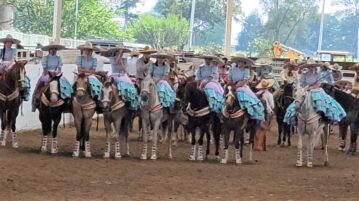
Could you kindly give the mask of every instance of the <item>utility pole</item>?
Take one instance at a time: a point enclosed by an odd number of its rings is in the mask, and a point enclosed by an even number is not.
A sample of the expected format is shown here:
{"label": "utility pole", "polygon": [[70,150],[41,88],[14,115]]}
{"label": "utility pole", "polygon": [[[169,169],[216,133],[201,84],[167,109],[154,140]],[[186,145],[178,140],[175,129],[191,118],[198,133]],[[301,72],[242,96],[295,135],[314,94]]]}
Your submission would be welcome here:
{"label": "utility pole", "polygon": [[229,56],[230,56],[231,52],[231,40],[232,26],[233,8],[234,3],[233,0],[227,0],[227,6],[226,19],[226,23],[225,40],[224,55]]}
{"label": "utility pole", "polygon": [[75,39],[77,39],[77,38],[78,32],[77,34],[78,30],[78,18],[79,4],[79,0],[76,0],[75,9]]}
{"label": "utility pole", "polygon": [[196,0],[192,0],[191,14],[190,19],[190,28],[189,43],[189,50],[191,50],[192,49],[193,35],[194,18],[196,4]]}
{"label": "utility pole", "polygon": [[61,33],[61,27],[62,9],[62,0],[55,0],[54,4],[54,8],[53,25],[53,37],[52,37],[54,42],[58,44],[60,43]]}
{"label": "utility pole", "polygon": [[317,51],[318,52],[322,50],[322,44],[323,36],[324,22],[324,18],[325,12],[324,14],[325,8],[325,0],[321,0],[323,1],[322,8],[321,17],[320,28],[319,39]]}

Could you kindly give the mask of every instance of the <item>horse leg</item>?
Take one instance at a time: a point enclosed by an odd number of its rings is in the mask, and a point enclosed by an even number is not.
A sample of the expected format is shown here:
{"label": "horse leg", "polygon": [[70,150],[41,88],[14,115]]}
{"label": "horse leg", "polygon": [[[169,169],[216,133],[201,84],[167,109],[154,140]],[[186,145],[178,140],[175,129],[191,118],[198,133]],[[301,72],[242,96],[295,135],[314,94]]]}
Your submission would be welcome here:
{"label": "horse leg", "polygon": [[358,128],[358,124],[356,123],[351,123],[350,127],[351,131],[351,149],[349,150],[351,155],[355,155],[357,148],[357,144]]}
{"label": "horse leg", "polygon": [[301,131],[299,131],[298,134],[298,139],[297,146],[298,150],[297,159],[296,166],[298,167],[302,167],[303,165],[303,153],[302,155],[303,147],[303,135]]}
{"label": "horse leg", "polygon": [[[199,146],[198,147],[198,151],[197,160],[202,161],[204,160],[203,153],[203,143],[204,139],[203,139],[206,132],[207,130],[208,132],[208,130],[201,128],[200,131],[200,137],[198,141]],[[210,137],[207,137],[207,144],[210,144]]]}
{"label": "horse leg", "polygon": [[280,119],[279,121],[277,117],[278,131],[278,135],[277,144],[278,146],[281,145],[282,141],[281,140],[282,128],[284,123],[280,122]]}
{"label": "horse leg", "polygon": [[224,150],[223,155],[221,161],[222,164],[226,164],[228,160],[229,156],[228,148],[229,146],[230,130],[228,128],[224,128]]}
{"label": "horse leg", "polygon": [[[105,147],[104,156],[102,157],[107,158],[111,157],[110,156],[111,149],[111,145],[110,136],[112,132],[111,122],[107,116],[106,114],[104,117],[104,122],[106,133],[106,138]],[[117,127],[115,125],[116,132],[115,130],[117,136],[118,135],[117,131]]]}
{"label": "horse leg", "polygon": [[7,113],[9,122],[8,120],[8,124],[9,123],[8,127],[11,134],[12,140],[12,147],[14,148],[18,148],[18,139],[16,131],[16,119],[18,115],[19,108],[16,108],[15,111],[8,111]]}
{"label": "horse leg", "polygon": [[54,119],[52,129],[52,137],[51,148],[50,152],[51,154],[55,154],[58,153],[57,138],[57,134],[58,134],[57,132],[58,126],[61,120],[62,115],[61,114],[60,112],[59,115]]}
{"label": "horse leg", "polygon": [[43,139],[42,137],[41,148],[41,152],[45,152],[47,151],[48,135],[51,131],[51,120],[48,116],[43,114],[42,111],[40,111],[39,118],[41,122],[42,127]]}
{"label": "horse leg", "polygon": [[192,138],[191,143],[192,147],[191,145],[191,150],[189,158],[189,160],[193,161],[196,160],[196,138],[195,140],[196,132],[196,128],[192,125],[189,126],[189,131],[190,131]]}
{"label": "horse leg", "polygon": [[174,120],[170,117],[169,121],[168,119],[169,123],[169,129],[168,127],[169,137],[170,141],[169,139],[168,152],[168,158],[171,159],[173,158],[172,153],[172,139],[174,134],[175,136],[174,131]]}
{"label": "horse leg", "polygon": [[142,124],[142,133],[143,143],[143,147],[140,159],[143,160],[147,160],[147,150],[148,136],[150,131],[149,130],[150,125],[148,124],[149,120],[149,118],[147,121],[143,119],[141,120]]}
{"label": "horse leg", "polygon": [[284,135],[286,135],[288,139],[287,144],[290,148],[291,144],[291,126],[285,123],[284,122],[285,128],[284,133],[285,131]]}
{"label": "horse leg", "polygon": [[118,159],[122,157],[121,154],[121,149],[120,144],[121,146],[121,141],[124,142],[126,141],[126,132],[128,132],[128,127],[127,129],[126,123],[124,118],[126,117],[122,116],[119,116],[115,121],[116,136],[115,149],[115,159]]}
{"label": "horse leg", "polygon": [[82,117],[80,116],[75,116],[74,114],[74,124],[76,128],[77,134],[76,133],[76,137],[73,153],[72,157],[77,158],[79,157],[80,147],[80,141],[82,138],[81,132],[82,124]]}
{"label": "horse leg", "polygon": [[1,146],[6,146],[6,142],[7,134],[8,134],[6,130],[6,111],[2,110],[0,116],[1,114],[1,126],[0,141]]}
{"label": "horse leg", "polygon": [[216,119],[214,123],[213,133],[215,142],[215,155],[217,160],[219,160],[219,155],[220,143],[221,133],[221,129],[220,120],[218,119]]}
{"label": "horse leg", "polygon": [[329,164],[329,159],[328,148],[328,144],[330,132],[330,128],[329,124],[326,124],[325,127],[324,132],[322,136],[323,136],[323,143],[325,154],[324,162],[324,166],[328,166]]}
{"label": "horse leg", "polygon": [[[210,146],[213,142],[211,138],[211,131],[210,133],[209,129],[206,129],[205,133],[207,141],[206,152],[205,158],[207,159],[210,153]],[[214,133],[213,134],[214,136]]]}
{"label": "horse leg", "polygon": [[89,138],[91,137],[89,135],[90,131],[92,122],[92,118],[87,118],[84,122],[84,134],[83,138],[85,141],[85,157],[87,158],[91,158],[92,155],[91,154]]}
{"label": "horse leg", "polygon": [[[239,137],[238,146],[240,146],[240,151],[239,156],[238,160],[239,159],[237,164],[241,164],[242,162],[243,155],[244,139],[244,131],[242,128],[239,133]],[[237,160],[236,161],[237,163]]]}
{"label": "horse leg", "polygon": [[314,131],[314,133],[312,133],[308,134],[307,151],[307,167],[313,167],[313,152],[315,144],[316,138],[317,140],[318,131]]}
{"label": "horse leg", "polygon": [[161,118],[158,119],[153,119],[154,121],[154,125],[152,141],[151,160],[156,160],[157,158],[157,150],[158,134],[161,122]]}
{"label": "horse leg", "polygon": [[345,150],[346,142],[346,138],[349,125],[344,121],[346,120],[342,120],[339,124],[339,130],[340,140],[338,149],[339,151],[343,151]]}
{"label": "horse leg", "polygon": [[253,162],[253,153],[254,139],[256,132],[256,126],[257,126],[256,122],[255,122],[253,127],[250,130],[249,148],[249,161],[252,162]]}

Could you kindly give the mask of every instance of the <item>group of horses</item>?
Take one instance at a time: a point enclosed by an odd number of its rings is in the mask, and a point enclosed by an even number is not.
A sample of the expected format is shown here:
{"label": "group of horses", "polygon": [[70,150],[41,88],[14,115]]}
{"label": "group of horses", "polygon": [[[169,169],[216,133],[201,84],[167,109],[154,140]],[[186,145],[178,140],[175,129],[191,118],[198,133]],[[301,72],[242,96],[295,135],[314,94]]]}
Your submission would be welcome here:
{"label": "group of horses", "polygon": [[[156,89],[156,83],[148,74],[138,87],[138,92],[140,100],[140,108],[137,112],[130,108],[130,104],[121,99],[116,81],[112,77],[102,73],[97,75],[102,84],[102,95],[95,100],[91,95],[91,87],[89,81],[90,74],[84,73],[77,73],[74,87],[74,92],[70,100],[62,100],[61,95],[60,79],[62,74],[50,74],[50,80],[38,96],[40,97],[39,116],[42,125],[43,139],[41,149],[42,153],[47,151],[47,136],[51,134],[52,138],[50,153],[57,153],[57,130],[62,114],[70,108],[74,118],[74,123],[77,131],[73,153],[74,158],[80,157],[80,150],[84,150],[85,157],[91,157],[89,140],[93,114],[102,110],[106,134],[104,157],[109,159],[111,151],[111,136],[115,134],[115,158],[120,158],[125,155],[129,155],[128,136],[134,116],[140,116],[143,138],[143,148],[139,159],[148,160],[148,143],[150,135],[152,139],[150,159],[157,160],[158,138],[161,133],[169,140],[168,151],[168,157],[172,159],[172,139],[180,124],[191,134],[191,149],[188,160],[204,160],[210,153],[210,144],[213,135],[215,148],[215,156],[224,164],[228,162],[229,155],[230,133],[234,132],[235,160],[236,164],[242,163],[245,130],[249,133],[249,161],[253,160],[252,154],[258,122],[249,118],[245,111],[240,106],[236,96],[235,88],[231,86],[225,86],[225,101],[221,116],[211,111],[204,91],[197,88],[196,82],[190,79],[171,81],[175,86],[177,97],[176,101],[171,109],[162,107]],[[302,141],[302,134],[309,134],[307,167],[313,167],[313,150],[317,139],[322,138],[325,155],[325,164],[328,164],[328,146],[329,124],[313,109],[309,93],[306,89],[295,89],[294,84],[283,84],[283,92],[277,100],[275,105],[276,117],[278,125],[278,145],[291,145],[290,139],[293,129],[290,125],[283,123],[283,119],[288,106],[294,101],[298,112],[297,119],[298,123],[296,128],[299,133],[297,166],[303,166]],[[21,102],[20,94],[24,89],[25,66],[27,62],[16,61],[15,65],[8,71],[2,73],[0,81],[0,106],[1,128],[0,143],[5,147],[8,133],[12,138],[12,144],[14,148],[18,147],[16,132],[16,120]],[[351,130],[351,141],[348,152],[352,154],[356,153],[356,141],[359,123],[359,101],[331,85],[323,84],[322,88],[342,105],[348,115],[339,124],[341,140],[340,149],[344,151],[348,125]],[[220,138],[223,134],[224,144],[224,149],[220,158]],[[122,154],[120,150],[121,141],[126,143],[126,153]],[[207,140],[205,155],[203,149],[204,135]],[[199,139],[196,139],[196,131],[198,127],[200,131]]]}

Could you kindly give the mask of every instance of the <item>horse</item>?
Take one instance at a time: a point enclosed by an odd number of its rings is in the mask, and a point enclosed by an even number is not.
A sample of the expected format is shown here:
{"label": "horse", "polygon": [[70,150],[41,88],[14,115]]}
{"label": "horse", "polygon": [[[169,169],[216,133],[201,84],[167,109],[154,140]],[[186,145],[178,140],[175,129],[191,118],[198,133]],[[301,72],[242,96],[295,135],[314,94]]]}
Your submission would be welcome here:
{"label": "horse", "polygon": [[[167,122],[169,133],[170,139],[172,138],[173,128],[171,116],[169,110],[163,108],[159,100],[159,97],[155,87],[157,87],[153,79],[147,74],[145,78],[141,83],[141,89],[140,93],[141,101],[141,107],[140,109],[141,113],[141,117],[143,137],[143,149],[141,154],[140,159],[147,160],[147,149],[148,137],[152,128],[153,128],[151,160],[157,160],[157,142],[158,134],[160,127],[162,123]],[[172,140],[169,140],[168,153],[168,158],[172,160]]]}
{"label": "horse", "polygon": [[[235,92],[231,86],[227,86],[225,89],[225,105],[222,112],[223,115],[222,132],[224,136],[224,152],[221,161],[222,164],[226,164],[228,160],[229,154],[228,148],[229,146],[229,141],[230,133],[233,129],[235,135],[234,140],[235,138],[234,146],[235,144],[236,153],[235,151],[236,164],[241,164],[242,162],[243,151],[244,141],[244,130],[247,125],[248,117],[244,110],[241,109],[238,101],[236,97]],[[249,157],[251,158],[252,153]]]}
{"label": "horse", "polygon": [[41,145],[41,152],[46,152],[47,150],[48,134],[52,133],[52,139],[50,153],[55,155],[58,151],[57,144],[57,132],[58,126],[61,120],[62,113],[66,110],[66,102],[61,98],[60,83],[60,79],[63,74],[56,74],[50,73],[50,82],[40,90],[38,94],[40,102],[39,107],[39,118],[41,122],[42,128],[43,137]]}
{"label": "horse", "polygon": [[124,137],[125,139],[127,150],[127,155],[129,155],[128,134],[128,126],[130,122],[130,112],[126,104],[120,97],[117,86],[112,78],[109,78],[109,80],[104,82],[102,90],[101,106],[103,110],[104,119],[104,123],[106,131],[106,145],[104,154],[104,158],[109,158],[111,150],[111,144],[110,137],[112,133],[112,128],[111,124],[113,123],[115,130],[115,136],[116,140],[115,145],[115,159],[121,158],[120,141],[121,137]]}
{"label": "horse", "polygon": [[18,143],[16,131],[16,119],[18,115],[20,106],[22,102],[20,94],[25,90],[25,66],[28,61],[15,61],[15,64],[8,70],[4,69],[0,79],[0,112],[1,124],[0,143],[2,146],[6,146],[6,142],[7,136],[10,132],[12,139],[12,148],[18,148]]}
{"label": "horse", "polygon": [[196,128],[198,127],[200,130],[200,137],[198,141],[199,146],[198,151],[197,160],[201,161],[204,160],[203,153],[203,138],[206,133],[207,142],[206,157],[210,154],[210,139],[211,137],[210,132],[210,128],[212,128],[216,150],[215,151],[215,155],[219,160],[219,146],[221,129],[220,120],[216,114],[210,110],[208,101],[206,97],[205,92],[197,88],[195,82],[192,83],[186,83],[184,93],[184,103],[187,107],[186,112],[189,116],[188,121],[188,130],[191,134],[192,138],[192,143],[191,152],[189,158],[192,161],[196,160]]}
{"label": "horse", "polygon": [[286,111],[288,107],[293,101],[294,100],[293,95],[294,91],[294,87],[293,83],[285,83],[283,87],[283,93],[280,95],[275,103],[276,119],[278,127],[278,137],[277,144],[281,146],[285,146],[285,142],[287,141],[287,145],[291,147],[291,126],[283,121]]}
{"label": "horse", "polygon": [[356,153],[357,145],[356,143],[359,129],[359,100],[348,94],[338,89],[334,86],[329,84],[322,84],[322,88],[331,96],[342,105],[343,109],[347,112],[347,116],[339,122],[339,132],[340,138],[339,151],[344,151],[345,150],[347,131],[350,125],[351,136],[350,141],[350,146],[347,153],[353,155]]}
{"label": "horse", "polygon": [[77,74],[77,78],[75,86],[75,92],[72,98],[72,108],[74,119],[74,123],[77,131],[76,138],[75,146],[73,152],[73,157],[78,159],[80,148],[80,141],[85,149],[85,157],[90,158],[91,156],[89,138],[89,133],[91,128],[92,122],[92,118],[95,112],[96,106],[96,102],[92,99],[91,94],[91,87],[89,83],[89,74],[81,73]]}
{"label": "horse", "polygon": [[328,143],[329,133],[328,129],[324,129],[324,127],[329,128],[323,120],[322,115],[316,112],[313,107],[310,93],[307,90],[307,88],[298,88],[295,93],[295,98],[294,102],[297,113],[298,125],[297,123],[298,133],[298,154],[297,159],[296,166],[300,167],[303,166],[303,157],[302,153],[303,149],[303,138],[302,140],[304,134],[308,134],[309,138],[307,146],[307,167],[313,167],[313,153],[316,142],[321,135],[325,136],[324,137],[324,149],[325,151],[324,164],[326,167],[329,163],[328,156]]}

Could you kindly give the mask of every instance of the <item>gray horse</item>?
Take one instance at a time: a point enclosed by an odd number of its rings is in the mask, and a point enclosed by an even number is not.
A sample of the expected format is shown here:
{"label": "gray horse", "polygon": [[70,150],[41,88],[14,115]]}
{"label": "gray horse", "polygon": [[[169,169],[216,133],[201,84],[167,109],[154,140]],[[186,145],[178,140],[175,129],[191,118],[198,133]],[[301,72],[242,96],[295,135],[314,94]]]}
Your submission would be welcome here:
{"label": "gray horse", "polygon": [[[323,133],[324,137],[324,148],[325,152],[324,165],[328,165],[328,136],[329,138],[328,131],[328,125],[323,121],[322,116],[315,111],[312,102],[310,93],[307,90],[307,88],[298,88],[295,94],[295,106],[298,113],[297,114],[298,123],[297,127],[298,131],[298,154],[297,159],[296,166],[301,167],[303,164],[303,138],[302,140],[304,134],[308,134],[309,138],[307,146],[307,167],[313,167],[313,154],[314,148],[318,140]],[[324,126],[326,129],[323,130]]]}
{"label": "gray horse", "polygon": [[[158,133],[160,129],[161,124],[168,121],[169,129],[169,139],[172,139],[173,127],[171,117],[168,110],[164,109],[160,103],[158,95],[156,89],[156,85],[153,79],[148,75],[147,75],[141,84],[141,113],[142,123],[143,141],[144,143],[142,153],[140,158],[143,160],[147,160],[147,149],[148,137],[150,134],[152,127],[153,131],[152,142],[153,142],[152,146],[152,150],[151,159],[156,161],[157,157],[157,149]],[[169,140],[168,156],[171,160],[172,157],[172,140]]]}
{"label": "gray horse", "polygon": [[89,75],[84,73],[80,73],[77,77],[76,85],[75,94],[72,99],[72,105],[74,120],[75,127],[77,132],[75,146],[73,152],[73,157],[79,157],[80,146],[80,142],[83,142],[85,147],[85,157],[90,159],[91,155],[89,138],[89,134],[92,123],[92,118],[95,112],[96,105],[95,101],[91,98],[91,90],[88,78]]}
{"label": "gray horse", "polygon": [[103,93],[101,101],[104,117],[104,121],[106,132],[106,145],[104,154],[104,158],[109,158],[111,150],[111,143],[110,139],[112,132],[112,122],[114,126],[116,142],[115,143],[115,159],[121,158],[120,145],[120,138],[125,136],[125,140],[127,148],[127,155],[129,155],[128,136],[128,124],[127,120],[129,120],[127,117],[129,113],[129,110],[125,103],[120,98],[118,90],[116,85],[114,84],[113,79],[110,78],[110,80],[105,82],[102,89]]}

